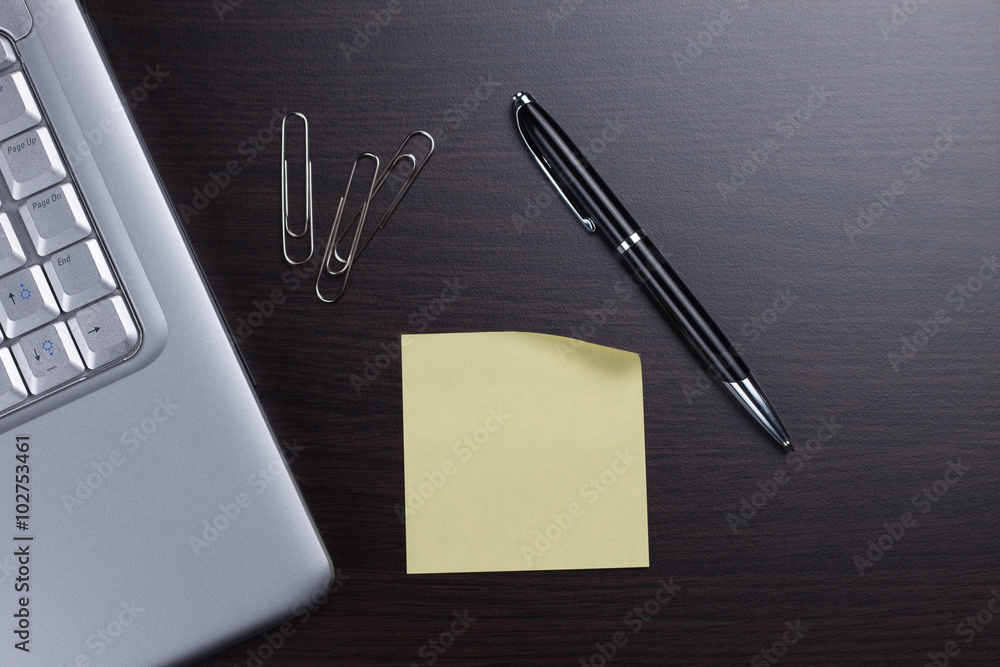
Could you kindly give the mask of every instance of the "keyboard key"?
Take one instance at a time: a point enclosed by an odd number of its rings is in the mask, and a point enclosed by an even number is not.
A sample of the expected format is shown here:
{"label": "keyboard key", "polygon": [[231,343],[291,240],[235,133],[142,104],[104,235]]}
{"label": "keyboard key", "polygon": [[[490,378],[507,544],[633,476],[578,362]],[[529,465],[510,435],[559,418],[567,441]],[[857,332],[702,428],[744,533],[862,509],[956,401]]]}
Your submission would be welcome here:
{"label": "keyboard key", "polygon": [[94,369],[128,355],[135,347],[138,341],[138,331],[122,298],[116,295],[85,308],[69,321],[69,326],[88,368]]}
{"label": "keyboard key", "polygon": [[21,402],[27,397],[28,393],[9,349],[3,347],[0,351],[0,410],[4,410]]}
{"label": "keyboard key", "polygon": [[17,238],[7,214],[0,213],[0,275],[8,273],[24,265],[26,258],[22,248]]}
{"label": "keyboard key", "polygon": [[12,43],[2,35],[0,35],[0,70],[5,69],[16,62],[16,54]]}
{"label": "keyboard key", "polygon": [[41,116],[23,73],[15,72],[0,78],[0,139],[6,139],[32,127],[40,122]]}
{"label": "keyboard key", "polygon": [[66,172],[50,133],[47,128],[37,128],[8,140],[0,144],[0,169],[14,198],[20,200],[50,186],[54,185],[66,177]]}
{"label": "keyboard key", "polygon": [[84,371],[84,364],[76,348],[71,335],[65,323],[57,322],[21,338],[13,347],[13,355],[26,381],[27,387],[32,394],[37,395],[78,376]]}
{"label": "keyboard key", "polygon": [[46,281],[42,267],[34,265],[0,279],[0,325],[7,337],[12,338],[53,320],[59,313],[59,307],[53,294]]}
{"label": "keyboard key", "polygon": [[58,300],[65,313],[74,310],[114,291],[116,285],[112,273],[96,240],[91,239],[58,252],[45,262],[44,268]]}
{"label": "keyboard key", "polygon": [[15,44],[0,32],[0,177],[10,193],[2,195],[0,222],[0,342],[8,341],[0,350],[0,414],[16,410],[36,397],[85,379],[92,372],[128,358],[139,346],[140,332],[123,294],[116,294],[116,278],[100,240],[96,238],[89,217],[59,151],[53,132],[48,128],[25,71],[19,67]]}
{"label": "keyboard key", "polygon": [[91,228],[83,208],[72,184],[65,183],[27,199],[20,207],[21,217],[38,254],[44,256],[82,239],[90,234]]}

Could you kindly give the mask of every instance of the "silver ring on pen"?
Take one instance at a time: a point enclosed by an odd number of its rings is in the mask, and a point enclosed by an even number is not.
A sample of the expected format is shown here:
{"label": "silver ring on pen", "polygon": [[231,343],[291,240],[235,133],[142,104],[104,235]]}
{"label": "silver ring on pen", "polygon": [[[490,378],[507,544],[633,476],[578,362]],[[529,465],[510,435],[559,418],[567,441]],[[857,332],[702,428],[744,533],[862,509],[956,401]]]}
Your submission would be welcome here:
{"label": "silver ring on pen", "polygon": [[641,229],[632,234],[617,247],[617,251],[621,254],[623,254],[644,238],[645,238],[645,234]]}

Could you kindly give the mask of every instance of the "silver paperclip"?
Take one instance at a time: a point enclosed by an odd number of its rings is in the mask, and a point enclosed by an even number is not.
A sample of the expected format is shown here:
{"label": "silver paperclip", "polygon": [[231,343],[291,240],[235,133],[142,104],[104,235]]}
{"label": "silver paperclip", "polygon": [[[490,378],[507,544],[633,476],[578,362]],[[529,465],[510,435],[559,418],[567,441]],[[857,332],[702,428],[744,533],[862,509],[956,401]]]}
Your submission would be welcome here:
{"label": "silver paperclip", "polygon": [[[372,231],[358,249],[353,259],[355,261],[360,257],[363,251],[378,231],[384,228],[390,218],[433,153],[435,148],[434,138],[429,133],[422,131],[414,131],[409,134],[388,163],[385,170],[376,181],[373,197],[377,196],[384,184],[400,162],[405,161],[411,162],[411,168],[400,189]],[[408,144],[417,136],[425,137],[429,143],[427,153],[419,160],[411,153],[404,153]],[[336,241],[338,247],[344,236],[351,230],[347,227]],[[335,258],[339,261],[344,262],[335,249]],[[356,213],[355,223],[358,217]]]}
{"label": "silver paperclip", "polygon": [[[281,195],[282,217],[282,242],[285,260],[290,264],[295,265],[304,264],[312,258],[314,251],[312,166],[309,157],[309,132],[308,121],[303,113],[295,112],[290,112],[283,118],[281,132]],[[289,222],[289,201],[288,162],[286,156],[286,126],[288,119],[294,115],[302,119],[304,130],[305,186],[305,222],[304,227],[301,231],[293,230]],[[289,238],[300,239],[308,235],[309,241],[309,253],[304,259],[295,260],[289,255],[288,242]]]}
{"label": "silver paperclip", "polygon": [[[376,191],[376,183],[379,177],[380,158],[370,153],[363,153],[356,158],[353,164],[344,194],[340,199],[334,220],[315,285],[315,291],[318,298],[325,303],[334,303],[341,297],[346,289],[347,283],[367,216],[369,205]],[[358,164],[366,159],[373,160],[375,166],[371,184],[362,205],[349,252],[346,258],[342,259],[336,251],[338,235],[347,198],[351,190],[353,180]],[[321,284],[324,273],[336,277],[342,276],[341,287],[335,296],[328,298],[322,292]],[[330,263],[335,259],[340,263],[339,268],[333,268]]]}
{"label": "silver paperclip", "polygon": [[[377,232],[384,227],[433,153],[435,146],[434,138],[428,133],[423,131],[416,131],[409,134],[391,159],[382,173],[378,173],[378,158],[370,153],[363,154],[356,160],[344,195],[341,199],[317,278],[316,285],[316,295],[324,302],[333,303],[342,296],[346,288],[351,269]],[[352,224],[339,233],[345,204],[358,162],[367,156],[376,160],[376,174],[368,196],[365,200],[359,213],[355,215]],[[360,242],[363,232],[370,204],[399,164],[404,161],[410,162],[410,169],[399,191],[363,243]],[[334,277],[343,276],[340,289],[332,299],[324,296],[320,285],[324,272]],[[419,160],[411,153],[403,153],[409,143],[419,135],[427,139],[429,143],[427,153]],[[350,248],[346,257],[342,257],[338,249],[342,240],[350,233],[353,226],[354,232]],[[336,269],[330,264],[334,261],[339,265]]]}

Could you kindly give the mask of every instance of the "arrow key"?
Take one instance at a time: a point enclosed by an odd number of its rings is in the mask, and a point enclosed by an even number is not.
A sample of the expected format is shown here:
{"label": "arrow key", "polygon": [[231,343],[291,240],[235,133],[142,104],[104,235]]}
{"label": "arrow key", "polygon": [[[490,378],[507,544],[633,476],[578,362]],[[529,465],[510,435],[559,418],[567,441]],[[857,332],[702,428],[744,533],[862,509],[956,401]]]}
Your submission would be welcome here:
{"label": "arrow key", "polygon": [[22,337],[13,347],[13,355],[32,395],[37,395],[74,378],[80,375],[84,369],[84,364],[77,350],[66,324],[62,322],[57,322]]}
{"label": "arrow key", "polygon": [[50,321],[56,318],[60,312],[58,304],[46,280],[42,267],[33,265],[0,279],[0,324],[8,337],[12,338]]}
{"label": "arrow key", "polygon": [[126,356],[134,350],[138,341],[138,331],[121,296],[116,295],[80,310],[69,322],[69,327],[88,367],[94,369]]}

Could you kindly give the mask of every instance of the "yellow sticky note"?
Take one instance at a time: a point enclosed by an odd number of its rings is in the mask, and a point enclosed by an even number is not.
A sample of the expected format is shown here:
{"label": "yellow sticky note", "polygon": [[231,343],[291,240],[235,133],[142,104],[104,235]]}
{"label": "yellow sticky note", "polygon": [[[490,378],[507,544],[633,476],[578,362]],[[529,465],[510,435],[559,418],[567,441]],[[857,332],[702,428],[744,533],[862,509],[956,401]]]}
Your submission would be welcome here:
{"label": "yellow sticky note", "polygon": [[422,573],[640,567],[648,567],[648,530],[641,369],[639,355],[567,338],[529,333],[478,333],[410,335],[402,336],[406,545],[408,573]]}

